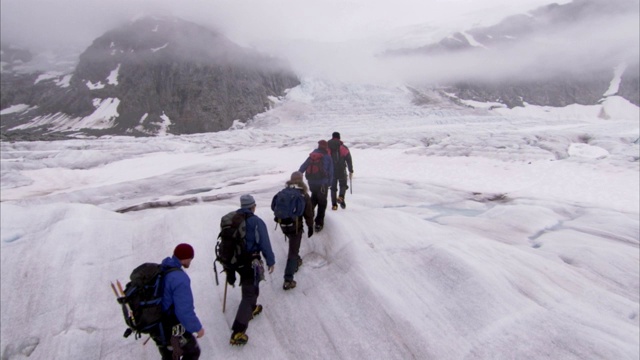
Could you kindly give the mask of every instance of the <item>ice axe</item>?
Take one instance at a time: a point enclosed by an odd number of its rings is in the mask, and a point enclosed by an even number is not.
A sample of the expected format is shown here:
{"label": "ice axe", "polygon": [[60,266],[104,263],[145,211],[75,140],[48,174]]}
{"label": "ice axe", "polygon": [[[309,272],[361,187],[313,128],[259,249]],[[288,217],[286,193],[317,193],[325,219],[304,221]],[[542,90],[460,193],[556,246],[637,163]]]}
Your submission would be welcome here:
{"label": "ice axe", "polygon": [[226,309],[226,303],[227,293],[228,281],[225,281],[225,287],[224,292],[223,303],[222,312],[224,313]]}

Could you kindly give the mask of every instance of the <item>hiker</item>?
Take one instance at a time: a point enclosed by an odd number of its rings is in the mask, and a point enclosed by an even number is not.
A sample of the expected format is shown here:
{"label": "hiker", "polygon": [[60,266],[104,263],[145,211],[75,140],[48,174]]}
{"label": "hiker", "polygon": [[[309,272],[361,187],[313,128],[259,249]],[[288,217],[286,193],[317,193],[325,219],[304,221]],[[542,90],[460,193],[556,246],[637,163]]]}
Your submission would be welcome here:
{"label": "hiker", "polygon": [[324,220],[327,203],[327,191],[333,177],[333,163],[329,154],[328,144],[326,140],[320,140],[318,143],[318,148],[312,151],[309,156],[301,166],[298,171],[305,174],[311,193],[311,200],[313,209],[317,208],[314,231],[319,233],[324,225]]}
{"label": "hiker", "polygon": [[[254,198],[251,195],[247,194],[241,196],[240,200],[241,208],[236,211],[238,213],[251,216],[246,217],[246,232],[245,245],[247,253],[252,255],[248,264],[239,268],[241,292],[242,296],[232,328],[232,332],[230,340],[230,344],[235,345],[245,345],[248,341],[248,337],[246,333],[249,321],[262,312],[262,305],[256,303],[259,295],[259,282],[264,279],[264,264],[261,258],[260,253],[265,257],[269,274],[274,273],[275,257],[271,247],[270,241],[267,229],[264,221],[255,215],[256,205]],[[236,280],[235,271],[226,272],[228,284],[233,286]]]}
{"label": "hiker", "polygon": [[[328,141],[328,145],[333,162],[334,169],[332,182],[331,183],[331,192],[332,210],[338,210],[338,203],[342,209],[346,208],[345,196],[346,191],[349,187],[347,184],[347,169],[349,173],[348,177],[352,180],[353,174],[352,156],[349,150],[340,139],[340,132],[333,132],[332,139]],[[338,184],[339,186],[339,193],[338,190]]]}
{"label": "hiker", "polygon": [[[287,261],[284,273],[284,277],[283,290],[289,290],[295,288],[297,283],[294,279],[294,275],[302,264],[302,259],[299,254],[302,236],[304,229],[302,218],[307,226],[308,231],[307,235],[309,238],[313,235],[314,213],[311,198],[308,193],[308,188],[303,179],[303,173],[296,171],[290,175],[290,180],[285,183],[285,189],[276,194],[272,203],[272,208],[276,216],[276,220],[280,225],[281,230],[288,240],[289,245]],[[286,203],[299,201],[301,204],[287,204],[289,215],[283,215],[284,219],[279,219],[276,207],[280,196],[284,196]],[[294,193],[295,199],[288,197],[288,189],[293,189]],[[298,205],[301,209],[292,209]],[[295,192],[300,193],[295,196]],[[301,214],[303,216],[295,216]]]}
{"label": "hiker", "polygon": [[[190,244],[182,243],[175,247],[173,256],[165,258],[162,262],[162,266],[169,268],[177,268],[181,271],[168,271],[164,278],[164,286],[162,300],[162,309],[164,317],[162,324],[165,337],[170,337],[168,344],[164,341],[161,334],[155,334],[151,337],[156,343],[163,360],[181,359],[186,360],[197,360],[200,356],[201,351],[196,338],[201,338],[205,332],[203,327],[194,310],[194,302],[189,277],[181,268],[189,268],[194,256],[194,249]],[[192,336],[196,332],[196,337]]]}

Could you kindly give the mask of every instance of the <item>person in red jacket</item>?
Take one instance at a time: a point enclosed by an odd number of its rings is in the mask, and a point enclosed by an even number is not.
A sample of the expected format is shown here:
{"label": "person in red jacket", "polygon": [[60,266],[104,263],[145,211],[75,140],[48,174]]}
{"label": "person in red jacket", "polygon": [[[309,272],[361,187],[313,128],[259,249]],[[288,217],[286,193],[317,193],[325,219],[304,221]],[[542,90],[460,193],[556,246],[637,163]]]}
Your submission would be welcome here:
{"label": "person in red jacket", "polygon": [[328,146],[330,151],[334,169],[332,182],[331,183],[331,192],[332,210],[337,210],[338,203],[342,209],[346,209],[345,195],[348,188],[347,181],[347,169],[349,173],[349,179],[353,178],[353,170],[352,157],[349,150],[340,139],[340,133],[335,131],[332,135],[332,139],[328,141]]}
{"label": "person in red jacket", "polygon": [[309,156],[301,166],[298,171],[305,174],[311,193],[312,208],[317,208],[314,231],[319,232],[323,229],[325,213],[327,204],[328,189],[331,183],[333,176],[333,163],[329,154],[328,144],[326,140],[320,140],[318,143],[318,148],[312,151]]}

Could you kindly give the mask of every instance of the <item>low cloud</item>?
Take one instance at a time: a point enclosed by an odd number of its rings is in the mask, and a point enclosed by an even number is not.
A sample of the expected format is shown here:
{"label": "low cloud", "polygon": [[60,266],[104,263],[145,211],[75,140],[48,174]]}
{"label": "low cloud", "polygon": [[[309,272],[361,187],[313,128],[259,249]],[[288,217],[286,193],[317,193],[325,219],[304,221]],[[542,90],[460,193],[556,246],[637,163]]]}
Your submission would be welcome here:
{"label": "low cloud", "polygon": [[[253,0],[239,2],[194,0],[173,1],[163,0],[84,0],[80,2],[69,0],[3,0],[1,13],[2,40],[33,48],[44,48],[74,46],[85,48],[96,38],[124,21],[141,14],[172,15],[218,30],[235,42],[287,60],[298,74],[324,76],[346,81],[376,82],[399,81],[423,81],[435,83],[474,79],[542,78],[572,71],[593,71],[625,61],[631,62],[638,60],[638,13],[581,22],[570,27],[553,28],[540,35],[500,49],[469,51],[437,56],[385,57],[379,55],[393,44],[389,34],[395,34],[401,40],[403,28],[420,25],[441,31],[444,25],[455,31],[467,30],[471,27],[492,25],[507,15],[530,10],[548,3],[544,0],[522,0],[516,5],[495,0],[430,0],[366,1],[316,0],[303,2],[290,0],[259,1]],[[472,19],[482,19],[493,23],[483,23]],[[555,1],[561,4],[570,1]]]}

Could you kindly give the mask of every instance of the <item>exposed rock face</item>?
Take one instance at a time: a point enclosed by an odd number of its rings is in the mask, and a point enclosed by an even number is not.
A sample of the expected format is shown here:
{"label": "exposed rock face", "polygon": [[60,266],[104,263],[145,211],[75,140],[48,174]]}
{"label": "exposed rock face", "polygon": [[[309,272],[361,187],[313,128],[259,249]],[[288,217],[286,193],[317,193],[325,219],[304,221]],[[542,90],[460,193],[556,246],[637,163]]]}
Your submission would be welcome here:
{"label": "exposed rock face", "polygon": [[222,35],[195,24],[176,19],[143,18],[111,31],[96,39],[79,58],[79,62],[72,76],[60,76],[42,81],[36,81],[41,74],[2,74],[2,109],[18,104],[30,105],[29,110],[2,114],[2,132],[70,132],[88,135],[116,134],[123,135],[153,135],[161,133],[183,134],[227,130],[235,120],[245,121],[270,107],[269,96],[282,96],[285,90],[299,84],[298,79],[282,61],[264,56],[242,48],[231,42]]}
{"label": "exposed rock face", "polygon": [[[475,61],[474,55],[498,54],[503,53],[513,56],[513,62],[519,61],[518,56],[532,56],[525,50],[536,47],[538,56],[546,50],[540,44],[558,44],[561,37],[566,47],[551,45],[534,69],[524,69],[510,78],[456,81],[443,86],[443,90],[462,99],[490,102],[500,102],[509,107],[521,106],[525,103],[547,106],[565,106],[571,104],[597,104],[609,90],[613,81],[619,83],[618,91],[608,95],[619,95],[636,105],[640,105],[638,46],[633,34],[621,33],[617,37],[630,39],[627,49],[621,43],[613,45],[606,42],[607,37],[600,34],[609,31],[613,24],[622,18],[635,17],[637,22],[639,7],[637,0],[575,0],[563,5],[553,4],[534,10],[528,14],[514,15],[493,26],[471,29],[462,33],[456,33],[436,43],[416,48],[389,51],[384,55],[398,57],[409,56],[436,57],[446,55],[466,54],[468,62]],[[599,52],[578,53],[588,43],[591,49],[606,49]],[[621,68],[625,70],[618,74],[615,70]],[[555,61],[563,64],[551,64]]]}

